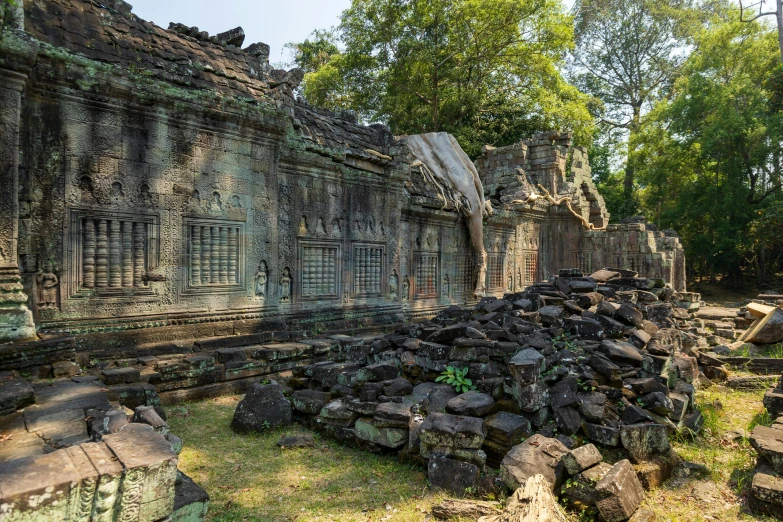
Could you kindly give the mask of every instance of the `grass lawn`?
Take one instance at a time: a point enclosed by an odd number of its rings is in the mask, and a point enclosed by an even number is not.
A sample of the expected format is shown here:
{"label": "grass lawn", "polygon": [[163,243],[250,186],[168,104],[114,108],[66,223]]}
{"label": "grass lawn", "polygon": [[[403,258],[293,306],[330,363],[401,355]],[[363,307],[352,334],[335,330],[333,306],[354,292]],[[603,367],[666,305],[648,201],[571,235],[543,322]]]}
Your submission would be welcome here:
{"label": "grass lawn", "polygon": [[[236,435],[228,428],[239,397],[225,397],[168,408],[170,428],[186,443],[180,458],[180,468],[208,491],[211,501],[208,519],[212,521],[253,521],[276,522],[335,521],[355,522],[378,521],[428,521],[429,508],[444,496],[428,490],[425,470],[398,461],[395,457],[374,455],[345,447],[315,435],[316,447],[306,449],[280,449],[277,444],[279,437],[306,431],[297,425],[259,435]],[[746,437],[756,423],[769,423],[761,403],[763,392],[734,392],[724,387],[714,387],[698,394],[706,418],[705,433],[695,441],[673,440],[673,447],[683,459],[706,466],[706,473],[694,471],[686,475],[681,468],[665,486],[649,493],[644,506],[656,512],[659,521],[699,522],[704,521],[773,520],[747,513],[744,507],[756,456]],[[742,436],[736,441],[727,434],[737,430]]]}

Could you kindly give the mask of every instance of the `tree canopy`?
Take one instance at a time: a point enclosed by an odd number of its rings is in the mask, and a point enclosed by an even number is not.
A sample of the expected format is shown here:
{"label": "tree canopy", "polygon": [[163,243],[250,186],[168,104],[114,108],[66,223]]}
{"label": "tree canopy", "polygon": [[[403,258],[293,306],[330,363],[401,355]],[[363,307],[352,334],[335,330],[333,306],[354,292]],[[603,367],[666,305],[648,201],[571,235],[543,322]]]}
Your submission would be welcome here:
{"label": "tree canopy", "polygon": [[538,130],[555,128],[574,131],[577,141],[588,143],[592,132],[592,119],[587,107],[588,98],[563,79],[560,68],[573,44],[573,23],[558,0],[353,0],[333,34],[318,33],[304,42],[294,45],[296,63],[306,69],[303,93],[308,102],[329,108],[355,110],[364,120],[388,123],[397,135],[446,130],[454,134],[467,152],[474,156],[484,144],[505,145]]}

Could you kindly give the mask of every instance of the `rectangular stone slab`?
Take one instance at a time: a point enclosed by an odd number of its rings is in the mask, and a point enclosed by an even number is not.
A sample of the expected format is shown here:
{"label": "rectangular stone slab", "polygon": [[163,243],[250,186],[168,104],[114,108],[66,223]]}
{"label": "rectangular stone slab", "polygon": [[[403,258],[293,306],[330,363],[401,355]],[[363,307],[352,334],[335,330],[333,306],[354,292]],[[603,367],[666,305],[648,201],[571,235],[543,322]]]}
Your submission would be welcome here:
{"label": "rectangular stone slab", "polygon": [[104,436],[103,440],[125,469],[121,489],[120,509],[127,510],[131,513],[138,513],[138,522],[154,522],[170,514],[173,509],[174,502],[177,456],[166,439],[146,424],[128,424],[120,433]]}

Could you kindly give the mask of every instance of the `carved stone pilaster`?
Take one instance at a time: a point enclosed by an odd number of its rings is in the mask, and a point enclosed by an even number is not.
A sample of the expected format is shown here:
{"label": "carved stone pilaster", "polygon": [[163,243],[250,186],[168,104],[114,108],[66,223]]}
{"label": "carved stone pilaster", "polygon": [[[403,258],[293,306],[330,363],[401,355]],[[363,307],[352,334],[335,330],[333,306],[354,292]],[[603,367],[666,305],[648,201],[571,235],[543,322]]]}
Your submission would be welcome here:
{"label": "carved stone pilaster", "polygon": [[27,297],[24,293],[19,272],[17,252],[19,207],[18,202],[19,134],[22,92],[27,79],[27,75],[6,69],[0,69],[0,188],[0,267],[0,342],[34,338],[36,334],[32,313],[27,306]]}

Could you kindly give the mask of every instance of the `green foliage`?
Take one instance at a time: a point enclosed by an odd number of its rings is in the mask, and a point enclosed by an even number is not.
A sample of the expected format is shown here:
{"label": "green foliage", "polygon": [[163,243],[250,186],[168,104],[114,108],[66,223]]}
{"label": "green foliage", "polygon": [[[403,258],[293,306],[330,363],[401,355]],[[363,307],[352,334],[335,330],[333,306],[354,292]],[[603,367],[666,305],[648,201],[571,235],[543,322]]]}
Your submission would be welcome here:
{"label": "green foliage", "polygon": [[[559,69],[573,42],[572,24],[558,0],[353,0],[334,33],[317,33],[303,43],[291,45],[297,50],[297,63],[309,71],[304,80],[303,93],[308,102],[334,109],[349,109],[357,112],[364,120],[387,122],[397,135],[446,130],[455,135],[468,154],[476,155],[484,144],[505,145],[541,129],[573,130],[577,141],[588,144],[592,131],[592,119],[587,107],[587,98],[562,78]],[[343,50],[335,53],[338,40]]]}
{"label": "green foliage", "polygon": [[681,46],[678,28],[682,11],[687,0],[577,0],[575,5],[576,21],[576,47],[571,65],[571,78],[581,90],[595,97],[600,103],[590,104],[605,135],[621,128],[628,136],[624,173],[612,172],[609,196],[609,208],[615,217],[626,217],[637,213],[638,203],[634,190],[636,166],[632,155],[633,143],[642,126],[644,110],[660,96],[662,90],[676,74],[681,60],[679,50]]}
{"label": "green foliage", "polygon": [[458,393],[462,393],[476,389],[476,387],[471,380],[467,378],[469,368],[460,369],[448,365],[446,371],[442,372],[440,376],[435,379],[435,382],[445,382],[445,383],[453,386]]}
{"label": "green foliage", "polygon": [[646,215],[663,228],[676,228],[684,242],[689,265],[701,274],[723,274],[739,280],[742,268],[752,265],[762,269],[765,252],[777,252],[778,265],[782,242],[780,232],[781,170],[783,158],[781,154],[781,112],[772,109],[776,94],[768,89],[769,79],[779,73],[777,33],[764,24],[739,22],[739,12],[728,4],[715,8],[708,22],[701,25],[691,38],[694,49],[682,66],[682,73],[673,83],[667,97],[656,104],[640,132],[631,143],[631,159],[637,167],[641,203]]}

